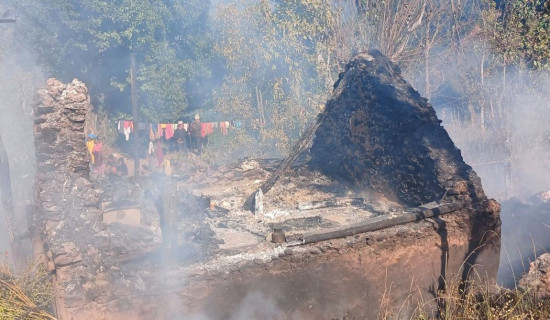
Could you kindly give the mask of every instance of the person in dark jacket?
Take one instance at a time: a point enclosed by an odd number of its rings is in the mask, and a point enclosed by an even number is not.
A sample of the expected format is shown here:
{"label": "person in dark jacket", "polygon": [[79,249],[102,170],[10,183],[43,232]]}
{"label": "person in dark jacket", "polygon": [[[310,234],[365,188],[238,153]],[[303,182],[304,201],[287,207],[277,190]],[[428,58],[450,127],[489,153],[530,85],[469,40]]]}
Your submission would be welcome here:
{"label": "person in dark jacket", "polygon": [[175,150],[178,152],[186,151],[186,139],[187,133],[184,129],[183,122],[179,120],[177,128],[174,132],[172,139],[174,142]]}

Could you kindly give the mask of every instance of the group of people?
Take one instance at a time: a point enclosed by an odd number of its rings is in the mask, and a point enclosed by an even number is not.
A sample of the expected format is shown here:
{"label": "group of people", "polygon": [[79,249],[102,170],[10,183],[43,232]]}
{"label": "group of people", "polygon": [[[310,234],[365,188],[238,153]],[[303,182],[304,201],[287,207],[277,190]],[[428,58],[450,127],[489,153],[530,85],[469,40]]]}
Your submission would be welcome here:
{"label": "group of people", "polygon": [[164,152],[165,146],[162,141],[166,141],[172,144],[174,151],[187,153],[189,151],[195,152],[198,156],[202,154],[203,139],[202,126],[199,115],[197,114],[194,121],[189,125],[187,131],[183,122],[179,121],[176,128],[170,135],[170,139],[164,139],[160,137],[166,137],[164,131],[166,128],[160,128],[158,134],[150,136],[148,155],[155,155],[157,162],[157,167],[161,167],[164,166]]}
{"label": "group of people", "polygon": [[103,145],[96,134],[91,133],[86,136],[86,144],[88,151],[90,155],[91,163],[91,169],[94,174],[100,175],[105,174],[117,176],[128,176],[128,168],[123,157],[119,157],[118,160],[112,153],[108,157],[106,162],[104,159],[104,154]]}
{"label": "group of people", "polygon": [[[147,157],[152,156],[156,158],[156,165],[158,168],[165,166],[164,152],[169,149],[184,153],[193,152],[198,155],[202,154],[204,140],[209,133],[208,128],[205,123],[201,123],[200,116],[196,114],[192,123],[187,124],[179,120],[175,129],[170,125],[158,124],[158,130],[153,130],[154,126],[149,124],[150,138]],[[86,145],[90,156],[92,173],[101,175],[105,174],[119,176],[128,176],[128,170],[123,157],[116,158],[112,153],[105,160],[103,144],[95,133],[91,133],[86,136]],[[125,141],[134,136],[134,127],[132,121],[119,121],[119,129],[124,129]],[[227,131],[227,127],[225,127],[225,132]]]}
{"label": "group of people", "polygon": [[[200,116],[196,114],[193,122],[189,126],[189,131],[185,131],[183,122],[179,120],[178,125],[176,131],[175,129],[171,139],[174,141],[176,151],[180,151],[187,152],[187,150],[194,150],[199,156],[202,152],[203,137],[201,132],[202,126],[200,120]],[[190,145],[187,145],[188,141]]]}

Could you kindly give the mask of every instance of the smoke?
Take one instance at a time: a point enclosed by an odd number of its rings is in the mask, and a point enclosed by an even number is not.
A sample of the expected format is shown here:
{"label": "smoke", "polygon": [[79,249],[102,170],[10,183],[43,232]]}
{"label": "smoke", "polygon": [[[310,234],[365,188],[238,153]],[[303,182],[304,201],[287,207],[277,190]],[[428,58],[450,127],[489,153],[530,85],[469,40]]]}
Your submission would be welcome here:
{"label": "smoke", "polygon": [[251,319],[262,319],[271,320],[288,319],[287,315],[279,308],[273,300],[258,292],[249,292],[236,309],[236,311],[230,318],[230,320]]}
{"label": "smoke", "polygon": [[[35,167],[33,137],[32,109],[31,105],[37,88],[45,82],[43,72],[38,68],[29,54],[24,51],[20,50],[20,43],[14,37],[13,29],[17,25],[0,24],[0,75],[0,97],[0,133],[9,159],[14,215],[14,222],[16,237],[24,238],[28,237],[27,212],[32,206]],[[22,255],[24,252],[11,252],[6,230],[6,208],[0,208],[1,219],[0,228],[2,236],[0,238],[0,250],[7,251],[10,259],[17,255]],[[18,248],[23,248],[29,244],[22,245],[23,240],[16,240]],[[7,179],[7,177],[0,177],[0,179]],[[20,256],[23,262],[25,258]]]}
{"label": "smoke", "polygon": [[[504,67],[500,61],[493,59],[487,44],[477,41],[469,43],[464,41],[465,49],[459,59],[448,59],[454,55],[449,48],[442,47],[435,50],[430,58],[433,65],[439,67],[431,82],[430,101],[455,144],[461,151],[465,161],[472,167],[481,179],[484,190],[488,197],[494,198],[502,203],[502,245],[498,281],[506,285],[513,285],[537,255],[550,249],[550,242],[547,236],[550,224],[550,218],[546,213],[549,207],[539,196],[550,189],[550,133],[548,125],[550,121],[550,74],[545,71],[534,71],[522,70],[512,65]],[[408,78],[414,83],[422,94],[427,95],[423,75],[407,74]]]}
{"label": "smoke", "polygon": [[197,312],[190,311],[174,302],[168,304],[159,318],[164,319],[172,319],[181,318],[181,315],[185,315],[185,320],[213,320],[222,318],[229,320],[255,319],[272,320],[294,319],[298,320],[304,318],[298,314],[290,314],[278,305],[276,301],[257,291],[250,290],[237,305],[236,304],[230,313],[228,310],[217,310],[218,306],[213,305],[211,310],[205,310]]}

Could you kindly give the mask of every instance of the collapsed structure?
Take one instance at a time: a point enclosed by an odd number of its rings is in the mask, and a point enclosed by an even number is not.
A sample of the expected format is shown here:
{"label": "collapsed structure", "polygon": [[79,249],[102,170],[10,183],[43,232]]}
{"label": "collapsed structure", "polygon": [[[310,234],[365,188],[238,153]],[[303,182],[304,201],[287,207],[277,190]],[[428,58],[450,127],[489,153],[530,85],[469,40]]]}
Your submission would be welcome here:
{"label": "collapsed structure", "polygon": [[[495,279],[499,261],[500,233],[499,204],[484,195],[479,178],[463,160],[427,101],[402,79],[399,68],[375,50],[355,56],[335,85],[333,95],[309,132],[300,140],[291,156],[283,161],[245,159],[231,166],[213,168],[198,161],[168,178],[162,175],[121,180],[103,179],[90,182],[87,152],[84,143],[85,114],[90,108],[86,87],[76,80],[67,86],[50,78],[47,88],[40,91],[35,123],[40,208],[36,215],[42,246],[37,245],[36,251],[44,251],[58,285],[57,313],[60,319],[152,319],[193,318],[208,319],[245,318],[304,319],[373,318],[380,315],[407,316],[417,312],[418,302],[430,300],[423,312],[434,312],[437,292],[452,280],[464,280],[474,274],[489,282]],[[254,199],[254,213],[241,207],[249,199]]]}

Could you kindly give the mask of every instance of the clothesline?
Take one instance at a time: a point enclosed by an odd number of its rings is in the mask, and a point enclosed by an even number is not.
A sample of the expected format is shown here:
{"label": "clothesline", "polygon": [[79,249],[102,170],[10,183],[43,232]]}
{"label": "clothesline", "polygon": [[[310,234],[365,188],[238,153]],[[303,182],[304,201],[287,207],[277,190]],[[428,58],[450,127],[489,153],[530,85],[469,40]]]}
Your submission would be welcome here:
{"label": "clothesline", "polygon": [[[152,123],[138,123],[137,130],[149,130],[149,134],[151,141],[162,137],[167,140],[171,139],[178,126],[178,123],[160,123],[156,124]],[[238,120],[232,121],[210,122],[201,122],[201,135],[203,138],[214,133],[214,130],[219,128],[220,133],[223,135],[227,135],[230,128],[240,128],[242,125],[242,121]],[[119,120],[117,126],[119,133],[125,135],[125,139],[129,141],[130,135],[135,131],[133,121],[129,120]],[[190,123],[186,122],[179,122],[183,125],[183,129],[189,133]]]}

